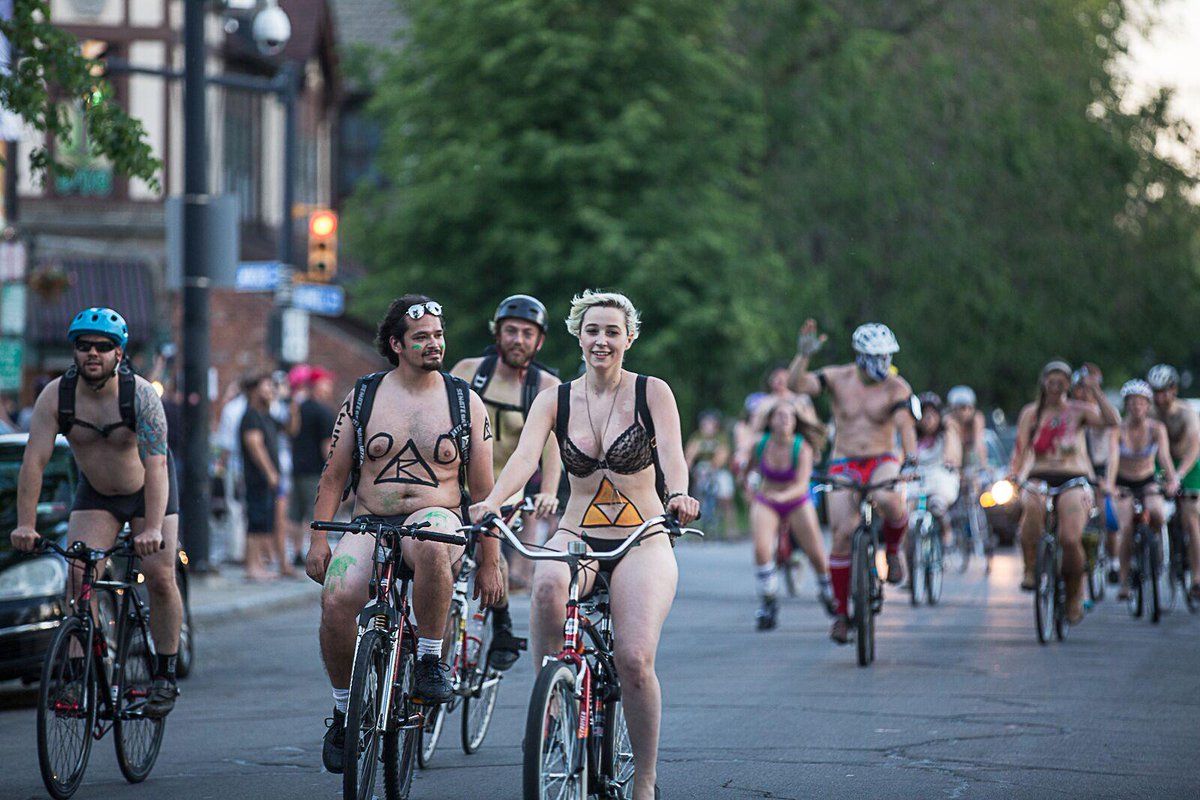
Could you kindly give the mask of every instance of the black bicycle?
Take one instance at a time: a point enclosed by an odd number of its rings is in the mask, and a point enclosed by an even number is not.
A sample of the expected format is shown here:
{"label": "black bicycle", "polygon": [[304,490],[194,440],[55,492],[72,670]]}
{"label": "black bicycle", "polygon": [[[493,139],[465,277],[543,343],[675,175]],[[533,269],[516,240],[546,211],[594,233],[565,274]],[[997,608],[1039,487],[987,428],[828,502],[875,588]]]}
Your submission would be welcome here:
{"label": "black bicycle", "polygon": [[[468,542],[455,583],[445,630],[443,660],[450,666],[450,679],[453,695],[449,701],[426,711],[418,755],[418,766],[423,769],[429,766],[439,741],[448,715],[462,704],[461,745],[466,754],[473,754],[478,750],[486,736],[495,707],[504,673],[488,664],[493,638],[492,610],[470,596],[471,581],[477,566],[475,558],[478,534],[467,533]],[[518,533],[523,526],[524,513],[533,513],[532,502],[527,500],[523,506],[513,508],[506,519]],[[517,646],[523,648],[523,640]]]}
{"label": "black bicycle", "polygon": [[1066,638],[1070,627],[1067,617],[1067,596],[1065,580],[1062,574],[1062,548],[1058,530],[1057,499],[1059,495],[1074,488],[1091,486],[1089,479],[1081,476],[1065,482],[1060,487],[1050,487],[1043,481],[1026,481],[1021,485],[1027,490],[1043,496],[1045,505],[1045,520],[1043,533],[1039,541],[1036,556],[1034,605],[1037,636],[1040,643],[1047,643],[1053,634],[1060,641]]}
{"label": "black bicycle", "polygon": [[673,538],[686,534],[704,535],[698,530],[681,527],[673,515],[660,515],[643,522],[615,550],[605,553],[589,552],[583,540],[570,541],[566,552],[550,550],[531,551],[499,517],[489,516],[476,525],[459,529],[489,535],[494,528],[520,555],[535,560],[554,560],[566,563],[570,570],[569,596],[564,625],[564,647],[560,653],[545,658],[531,695],[524,742],[523,800],[586,800],[593,797],[621,800],[631,799],[635,764],[621,700],[621,688],[615,662],[608,580],[604,573],[599,573],[590,596],[581,599],[579,585],[583,561],[616,561],[648,535],[664,531]]}
{"label": "black bicycle", "polygon": [[842,475],[815,475],[813,480],[819,484],[814,490],[825,491],[844,489],[855,493],[859,504],[859,523],[853,534],[851,549],[852,560],[851,573],[850,620],[855,634],[858,665],[863,667],[868,666],[875,660],[875,616],[882,611],[883,597],[883,585],[878,572],[876,555],[877,551],[876,534],[872,524],[874,507],[869,495],[876,490],[891,490],[901,483],[913,480],[915,476],[900,475],[875,483],[864,484]]}
{"label": "black bicycle", "polygon": [[349,523],[318,521],[311,523],[311,529],[375,536],[374,574],[370,584],[370,599],[359,614],[358,633],[345,724],[343,798],[372,799],[378,769],[381,762],[387,800],[406,800],[409,796],[418,749],[428,707],[413,699],[413,677],[416,664],[416,637],[410,614],[408,595],[413,573],[401,556],[401,543],[404,537],[465,546],[466,540],[461,535],[427,530],[429,522],[410,525],[396,524],[380,517],[362,516]]}
{"label": "black bicycle", "polygon": [[[78,596],[70,601],[74,611],[63,619],[44,658],[38,698],[37,737],[39,764],[43,782],[51,795],[60,800],[71,797],[81,784],[93,742],[113,729],[119,769],[131,784],[145,780],[156,762],[165,729],[165,719],[146,716],[145,708],[153,683],[155,653],[150,633],[148,609],[134,588],[138,585],[140,559],[134,551],[131,539],[123,537],[110,549],[91,549],[78,540],[65,549],[48,539],[39,539],[38,552],[53,552],[82,565]],[[125,557],[122,579],[99,578],[106,561],[114,555]]]}
{"label": "black bicycle", "polygon": [[1133,519],[1132,550],[1129,575],[1129,590],[1128,607],[1131,615],[1138,618],[1147,615],[1152,623],[1158,623],[1163,615],[1174,605],[1174,584],[1169,567],[1169,540],[1162,536],[1162,531],[1152,526],[1143,501],[1143,493],[1120,489],[1121,497],[1131,497],[1133,504]]}

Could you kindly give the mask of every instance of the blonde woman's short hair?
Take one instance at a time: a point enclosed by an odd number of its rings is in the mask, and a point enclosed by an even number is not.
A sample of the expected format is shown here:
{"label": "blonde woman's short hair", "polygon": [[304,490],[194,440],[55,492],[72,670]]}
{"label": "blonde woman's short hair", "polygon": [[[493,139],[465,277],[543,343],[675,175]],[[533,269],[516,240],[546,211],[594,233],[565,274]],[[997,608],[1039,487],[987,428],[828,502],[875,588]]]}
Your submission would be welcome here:
{"label": "blonde woman's short hair", "polygon": [[627,332],[635,339],[639,336],[640,328],[640,314],[629,298],[621,293],[589,290],[573,297],[569,314],[565,321],[568,331],[576,338],[580,336],[584,316],[589,309],[597,307],[614,308],[624,312]]}

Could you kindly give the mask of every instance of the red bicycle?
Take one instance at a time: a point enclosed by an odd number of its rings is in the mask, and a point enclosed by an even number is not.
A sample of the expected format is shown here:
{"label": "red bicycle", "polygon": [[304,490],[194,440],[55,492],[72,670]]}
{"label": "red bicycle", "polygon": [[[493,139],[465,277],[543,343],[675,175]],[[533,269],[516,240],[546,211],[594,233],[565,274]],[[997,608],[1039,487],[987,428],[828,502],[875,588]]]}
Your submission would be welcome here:
{"label": "red bicycle", "polygon": [[579,581],[583,561],[612,561],[620,558],[646,536],[663,531],[674,538],[686,534],[703,535],[698,529],[682,528],[672,515],[659,515],[644,522],[616,549],[607,553],[589,552],[584,541],[570,541],[567,552],[549,550],[531,551],[499,517],[490,516],[477,525],[459,529],[489,534],[493,528],[522,555],[533,560],[564,561],[570,568],[569,598],[564,629],[564,647],[558,655],[545,659],[531,695],[524,745],[523,795],[526,800],[586,800],[591,797],[627,800],[631,797],[635,763],[621,702],[620,683],[615,663],[609,589],[605,575],[599,574],[591,595],[580,598]]}

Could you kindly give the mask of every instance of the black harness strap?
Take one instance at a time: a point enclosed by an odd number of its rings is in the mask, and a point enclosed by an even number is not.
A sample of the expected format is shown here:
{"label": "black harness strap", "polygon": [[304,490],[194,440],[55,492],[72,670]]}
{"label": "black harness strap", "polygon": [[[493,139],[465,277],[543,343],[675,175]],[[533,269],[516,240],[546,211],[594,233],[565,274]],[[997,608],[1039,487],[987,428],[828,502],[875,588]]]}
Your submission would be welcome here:
{"label": "black harness strap", "polygon": [[58,411],[57,416],[60,434],[66,436],[75,424],[94,431],[106,438],[114,431],[122,427],[126,427],[135,432],[137,428],[137,418],[135,398],[136,381],[134,372],[127,361],[122,361],[118,366],[116,371],[118,382],[118,404],[121,421],[100,426],[85,420],[77,419],[75,413],[78,378],[78,368],[73,364],[60,379],[58,390]]}
{"label": "black harness strap", "polygon": [[655,473],[656,488],[659,498],[665,502],[666,492],[666,485],[665,476],[661,467],[657,445],[656,433],[647,398],[647,376],[639,374],[636,379],[635,390],[635,414],[646,430],[651,444],[652,456]]}
{"label": "black harness strap", "polygon": [[380,371],[360,377],[356,382],[350,412],[350,418],[354,429],[355,441],[354,458],[351,473],[350,481],[343,493],[343,502],[347,499],[351,492],[357,493],[362,466],[366,459],[365,442],[365,429],[371,413],[375,396],[386,371]]}

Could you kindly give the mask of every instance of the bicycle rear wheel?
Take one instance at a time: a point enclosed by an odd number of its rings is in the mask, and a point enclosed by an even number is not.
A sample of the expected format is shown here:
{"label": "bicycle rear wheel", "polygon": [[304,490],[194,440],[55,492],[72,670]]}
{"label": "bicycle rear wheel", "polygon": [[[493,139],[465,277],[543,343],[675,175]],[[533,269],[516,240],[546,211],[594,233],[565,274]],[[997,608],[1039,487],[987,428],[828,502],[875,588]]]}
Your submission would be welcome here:
{"label": "bicycle rear wheel", "polygon": [[605,725],[602,742],[602,757],[609,797],[613,800],[632,800],[635,762],[627,725],[621,700],[605,702],[604,711]]}
{"label": "bicycle rear wheel", "polygon": [[385,794],[386,800],[408,800],[420,743],[420,723],[415,721],[423,711],[427,714],[431,707],[416,705],[412,700],[414,666],[413,643],[408,641],[402,646],[399,669],[393,694],[393,721],[389,731],[383,736],[383,759]]}
{"label": "bicycle rear wheel", "polygon": [[1038,547],[1036,563],[1036,577],[1034,599],[1035,618],[1038,642],[1045,644],[1050,640],[1055,611],[1055,589],[1056,575],[1050,571],[1056,567],[1052,540],[1044,536]]}
{"label": "bicycle rear wheel", "polygon": [[542,667],[530,697],[524,743],[523,800],[586,800],[588,783],[586,747],[587,739],[577,737],[580,710],[575,697],[576,672],[569,664],[554,660]]}
{"label": "bicycle rear wheel", "polygon": [[131,783],[141,782],[147,777],[154,765],[160,749],[165,729],[165,718],[152,718],[145,716],[144,710],[153,682],[154,654],[140,616],[126,620],[124,634],[120,649],[119,670],[113,681],[118,688],[119,701],[114,721],[114,733],[118,764],[124,777]]}
{"label": "bicycle rear wheel", "polygon": [[[1102,601],[1106,592],[1106,575],[1108,562],[1105,543],[1106,538],[1105,531],[1089,525],[1084,532],[1085,547],[1089,556],[1088,568],[1086,577],[1089,598],[1095,603]],[[1088,543],[1089,537],[1094,537],[1094,544],[1089,547]]]}
{"label": "bicycle rear wheel", "polygon": [[494,634],[490,609],[481,609],[473,614],[468,626],[468,634],[464,664],[464,678],[472,690],[464,697],[461,732],[461,742],[464,752],[471,754],[477,751],[486,736],[498,695],[501,673],[489,667],[487,657]]}
{"label": "bicycle rear wheel", "polygon": [[343,796],[347,800],[368,800],[372,797],[377,771],[380,738],[378,730],[380,707],[385,688],[388,642],[384,633],[373,628],[362,633],[356,652],[347,709],[344,753]]}
{"label": "bicycle rear wheel", "polygon": [[37,740],[39,764],[43,782],[48,792],[59,800],[71,797],[81,783],[88,761],[97,714],[98,686],[93,666],[88,657],[89,647],[86,628],[78,617],[68,617],[59,626],[44,659],[39,690],[37,720]]}
{"label": "bicycle rear wheel", "polygon": [[870,540],[870,531],[861,528],[855,534],[852,561],[852,579],[853,621],[856,631],[857,663],[863,667],[867,666],[874,660],[874,615],[872,607],[872,587],[871,570],[873,566],[874,549]]}

